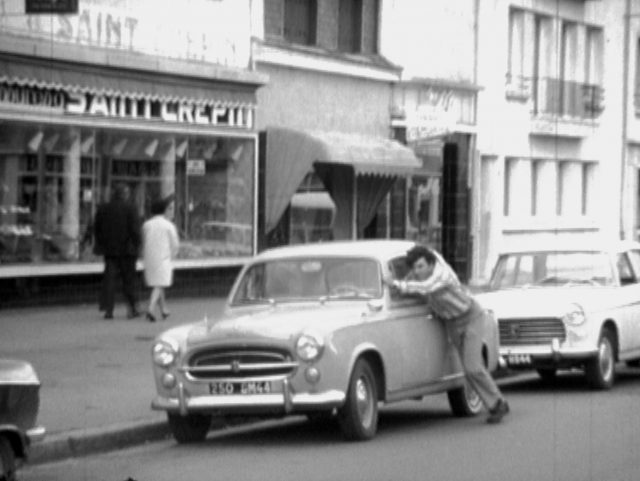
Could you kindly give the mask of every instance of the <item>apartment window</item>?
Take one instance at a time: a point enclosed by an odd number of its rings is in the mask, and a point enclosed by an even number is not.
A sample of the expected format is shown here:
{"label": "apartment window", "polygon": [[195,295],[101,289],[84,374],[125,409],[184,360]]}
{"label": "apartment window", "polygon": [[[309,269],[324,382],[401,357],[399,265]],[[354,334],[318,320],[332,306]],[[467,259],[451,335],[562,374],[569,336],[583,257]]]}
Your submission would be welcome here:
{"label": "apartment window", "polygon": [[515,86],[521,85],[522,78],[524,77],[524,23],[525,15],[523,10],[511,8],[509,12],[509,59],[507,84]]}
{"label": "apartment window", "polygon": [[534,113],[538,114],[553,111],[553,107],[557,100],[557,89],[554,85],[551,76],[554,66],[553,26],[551,17],[536,14],[534,18],[534,50],[533,54],[534,64],[533,68],[534,84]]}
{"label": "apartment window", "polygon": [[550,160],[534,160],[532,163],[532,211],[533,216],[546,217],[554,216],[556,212],[556,198],[557,192],[556,188],[557,168],[557,162]]}
{"label": "apartment window", "polygon": [[532,164],[529,159],[507,158],[505,166],[505,195],[504,216],[530,216],[532,213],[532,199],[533,195],[532,190]]}
{"label": "apartment window", "polygon": [[635,71],[635,83],[634,96],[635,116],[640,118],[640,37],[637,41],[636,46],[635,58],[636,62]]}
{"label": "apartment window", "polygon": [[343,52],[356,53],[377,53],[378,15],[378,0],[340,0],[338,14],[338,50]]}
{"label": "apartment window", "polygon": [[288,41],[299,44],[310,45],[315,44],[316,38],[316,19],[317,5],[315,0],[285,0],[284,7],[284,38]]}

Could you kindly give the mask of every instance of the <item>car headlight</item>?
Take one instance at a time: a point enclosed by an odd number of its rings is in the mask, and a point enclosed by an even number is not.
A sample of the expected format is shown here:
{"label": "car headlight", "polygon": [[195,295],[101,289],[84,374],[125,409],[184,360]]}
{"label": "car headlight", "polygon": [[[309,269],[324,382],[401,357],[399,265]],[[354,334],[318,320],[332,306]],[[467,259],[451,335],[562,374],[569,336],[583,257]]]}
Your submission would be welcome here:
{"label": "car headlight", "polygon": [[577,304],[573,304],[564,316],[563,320],[567,325],[572,326],[579,326],[585,323],[586,317],[583,308]]}
{"label": "car headlight", "polygon": [[152,350],[153,362],[157,365],[162,367],[166,367],[172,364],[175,360],[177,356],[178,352],[178,347],[176,343],[164,340],[160,340],[154,344]]}
{"label": "car headlight", "polygon": [[324,347],[324,343],[322,337],[318,335],[310,333],[305,333],[299,337],[296,343],[296,351],[298,355],[302,360],[307,362],[317,360],[322,354]]}

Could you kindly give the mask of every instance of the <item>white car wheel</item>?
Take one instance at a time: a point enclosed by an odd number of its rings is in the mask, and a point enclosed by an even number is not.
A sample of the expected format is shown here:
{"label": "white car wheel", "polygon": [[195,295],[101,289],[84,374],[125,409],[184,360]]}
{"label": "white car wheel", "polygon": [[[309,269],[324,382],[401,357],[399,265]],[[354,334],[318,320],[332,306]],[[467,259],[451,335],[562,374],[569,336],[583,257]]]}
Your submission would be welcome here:
{"label": "white car wheel", "polygon": [[613,339],[614,337],[609,330],[605,329],[602,333],[598,345],[598,351],[597,356],[587,362],[585,370],[586,376],[593,389],[610,389],[614,383],[615,375],[615,355]]}

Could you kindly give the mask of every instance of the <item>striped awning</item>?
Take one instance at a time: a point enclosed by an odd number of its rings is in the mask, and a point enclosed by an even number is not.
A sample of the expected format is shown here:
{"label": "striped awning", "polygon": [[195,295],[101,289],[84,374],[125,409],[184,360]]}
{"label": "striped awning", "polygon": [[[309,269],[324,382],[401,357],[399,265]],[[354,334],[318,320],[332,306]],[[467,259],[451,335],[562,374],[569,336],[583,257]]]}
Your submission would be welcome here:
{"label": "striped awning", "polygon": [[37,88],[89,93],[97,95],[122,96],[131,98],[190,103],[198,105],[211,105],[235,107],[255,107],[256,103],[255,87],[215,80],[133,70],[111,67],[107,68],[85,64],[74,64],[57,60],[7,57],[0,55],[0,83]]}

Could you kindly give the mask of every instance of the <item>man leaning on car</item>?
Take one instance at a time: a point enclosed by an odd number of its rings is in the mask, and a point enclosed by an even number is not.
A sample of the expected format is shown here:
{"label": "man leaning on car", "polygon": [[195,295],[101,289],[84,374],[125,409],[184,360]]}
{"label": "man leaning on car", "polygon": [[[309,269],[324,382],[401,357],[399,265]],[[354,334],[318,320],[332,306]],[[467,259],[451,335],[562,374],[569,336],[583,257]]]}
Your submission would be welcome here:
{"label": "man leaning on car", "polygon": [[451,340],[459,354],[467,381],[480,397],[489,412],[487,423],[498,423],[509,411],[509,406],[495,382],[483,364],[481,352],[482,345],[481,328],[486,312],[462,285],[451,267],[425,246],[416,246],[408,250],[406,260],[411,272],[411,279],[399,280],[385,279],[385,283],[403,294],[418,294],[424,296],[432,313],[443,321]]}

